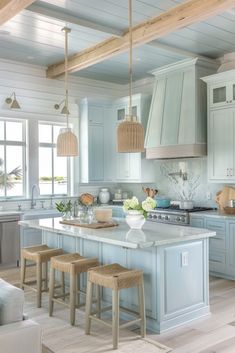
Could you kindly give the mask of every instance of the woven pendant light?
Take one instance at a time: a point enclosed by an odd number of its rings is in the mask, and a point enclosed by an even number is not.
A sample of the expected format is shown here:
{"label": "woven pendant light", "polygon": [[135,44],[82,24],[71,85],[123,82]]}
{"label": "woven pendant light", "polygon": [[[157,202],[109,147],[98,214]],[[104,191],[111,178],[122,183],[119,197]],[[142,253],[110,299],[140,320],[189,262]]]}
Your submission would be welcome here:
{"label": "woven pendant light", "polygon": [[68,104],[68,35],[71,31],[69,28],[65,27],[62,29],[65,33],[65,105],[62,110],[61,114],[66,114],[67,127],[65,128],[60,129],[60,132],[57,139],[57,156],[68,157],[77,156],[78,154],[78,143],[76,135],[71,131],[73,130],[69,127],[68,118],[69,113]]}
{"label": "woven pendant light", "polygon": [[129,38],[130,42],[129,63],[129,115],[126,115],[124,121],[119,124],[117,130],[117,152],[125,153],[129,153],[144,152],[144,129],[141,123],[137,122],[137,117],[132,115],[132,61],[133,63],[132,56],[132,40],[133,42],[132,35],[132,0],[129,0]]}

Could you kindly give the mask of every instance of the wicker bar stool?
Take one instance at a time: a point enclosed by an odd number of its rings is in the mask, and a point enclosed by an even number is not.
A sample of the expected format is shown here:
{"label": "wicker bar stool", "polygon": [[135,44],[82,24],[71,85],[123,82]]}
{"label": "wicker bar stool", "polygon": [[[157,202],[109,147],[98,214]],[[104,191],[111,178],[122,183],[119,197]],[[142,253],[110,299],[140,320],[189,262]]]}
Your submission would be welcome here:
{"label": "wicker bar stool", "polygon": [[[54,302],[62,304],[70,308],[70,321],[71,325],[75,325],[75,310],[79,307],[86,304],[80,304],[80,294],[87,295],[82,291],[80,289],[80,274],[87,272],[89,268],[93,267],[98,266],[98,259],[94,258],[86,258],[77,253],[71,254],[66,254],[58,256],[52,258],[51,262],[49,292],[49,315],[52,316],[53,312],[53,306]],[[69,293],[65,293],[64,287],[61,295],[55,293],[55,269],[63,273],[70,273],[70,289]],[[69,305],[65,301],[65,296],[69,296]]]}
{"label": "wicker bar stool", "polygon": [[[45,244],[41,244],[43,245],[39,245],[23,248],[21,250],[21,288],[29,287],[37,292],[37,307],[41,307],[41,302],[42,292],[48,291],[48,263],[53,256],[59,255],[63,253],[63,250],[58,248],[50,248]],[[27,261],[33,261],[36,265],[36,280],[26,282],[26,275]],[[36,282],[36,288],[31,286]],[[42,273],[44,269],[44,274]]]}
{"label": "wicker bar stool", "polygon": [[[141,336],[145,338],[146,332],[145,303],[144,296],[144,290],[143,275],[142,271],[136,270],[129,270],[115,263],[113,264],[93,268],[88,271],[87,286],[86,309],[85,333],[90,335],[91,319],[104,324],[107,326],[112,327],[113,345],[113,349],[118,349],[119,333],[119,328],[123,328],[136,323],[140,323],[141,331]],[[131,288],[132,287],[138,287],[139,301],[139,311],[140,313],[137,319],[128,322],[122,325],[119,325],[119,291],[122,289]],[[100,310],[100,312],[91,313],[92,301],[92,288],[93,284],[112,289],[112,308],[108,307]],[[99,314],[104,311],[110,310],[108,309],[112,309],[112,325],[101,319]],[[137,314],[125,308],[120,308],[130,313]]]}

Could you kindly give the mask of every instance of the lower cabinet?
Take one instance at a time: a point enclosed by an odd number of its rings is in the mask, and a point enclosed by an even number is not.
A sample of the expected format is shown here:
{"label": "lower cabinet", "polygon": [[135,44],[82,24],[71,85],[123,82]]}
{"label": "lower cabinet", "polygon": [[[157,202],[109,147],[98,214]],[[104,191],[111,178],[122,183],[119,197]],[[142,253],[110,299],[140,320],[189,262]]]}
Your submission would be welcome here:
{"label": "lower cabinet", "polygon": [[231,221],[230,219],[223,219],[208,217],[202,217],[190,216],[190,226],[204,228],[211,230],[216,232],[216,236],[209,239],[209,266],[210,274],[220,277],[235,279],[235,221]]}
{"label": "lower cabinet", "polygon": [[42,244],[42,231],[39,229],[29,228],[21,227],[20,242],[21,249],[22,247],[26,247],[31,246]]}

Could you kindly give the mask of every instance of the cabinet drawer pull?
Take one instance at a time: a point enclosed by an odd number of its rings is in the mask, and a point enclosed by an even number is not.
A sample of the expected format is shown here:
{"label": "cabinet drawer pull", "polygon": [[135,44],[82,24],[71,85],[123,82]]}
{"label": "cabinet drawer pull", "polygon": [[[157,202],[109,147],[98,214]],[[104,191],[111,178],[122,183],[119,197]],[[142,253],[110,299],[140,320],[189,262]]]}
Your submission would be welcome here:
{"label": "cabinet drawer pull", "polygon": [[230,168],[230,176],[233,176],[233,168]]}
{"label": "cabinet drawer pull", "polygon": [[227,178],[229,175],[229,168],[227,168]]}

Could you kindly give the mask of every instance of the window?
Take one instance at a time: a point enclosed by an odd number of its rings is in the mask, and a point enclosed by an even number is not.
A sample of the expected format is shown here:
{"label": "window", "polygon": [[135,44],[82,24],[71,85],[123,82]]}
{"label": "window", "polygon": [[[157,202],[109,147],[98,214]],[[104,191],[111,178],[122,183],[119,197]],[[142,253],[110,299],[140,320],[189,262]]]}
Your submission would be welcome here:
{"label": "window", "polygon": [[57,157],[56,152],[56,143],[59,132],[61,127],[65,127],[65,125],[53,123],[46,123],[40,122],[39,125],[39,179],[40,195],[50,195],[67,194],[68,190],[68,172],[69,168],[68,163],[69,163],[68,158],[64,157]]}
{"label": "window", "polygon": [[25,196],[26,192],[26,180],[25,176],[26,164],[26,121],[22,120],[0,118],[0,198],[13,197],[21,197]]}

